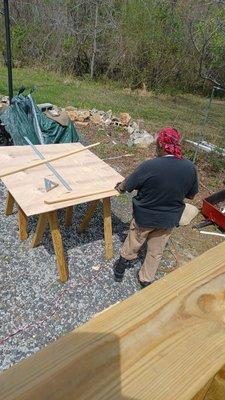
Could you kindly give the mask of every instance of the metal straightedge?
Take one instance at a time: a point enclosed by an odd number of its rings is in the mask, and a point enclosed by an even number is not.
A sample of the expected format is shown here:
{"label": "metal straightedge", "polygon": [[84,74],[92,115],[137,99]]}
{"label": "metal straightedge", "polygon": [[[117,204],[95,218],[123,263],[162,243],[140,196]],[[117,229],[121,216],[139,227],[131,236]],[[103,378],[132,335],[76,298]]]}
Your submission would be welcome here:
{"label": "metal straightedge", "polygon": [[[71,187],[65,180],[57,171],[49,162],[44,163],[60,182],[68,191],[72,191],[72,189]],[[27,137],[24,137],[24,140],[29,144],[40,159],[44,160],[45,158],[45,157]]]}

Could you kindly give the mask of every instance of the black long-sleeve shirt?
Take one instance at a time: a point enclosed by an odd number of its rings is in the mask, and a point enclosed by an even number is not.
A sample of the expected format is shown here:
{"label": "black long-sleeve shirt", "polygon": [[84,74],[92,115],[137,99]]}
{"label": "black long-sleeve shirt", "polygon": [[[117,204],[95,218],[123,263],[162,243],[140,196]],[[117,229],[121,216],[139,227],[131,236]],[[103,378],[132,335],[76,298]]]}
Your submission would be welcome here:
{"label": "black long-sleeve shirt", "polygon": [[194,197],[198,192],[198,183],[197,172],[192,162],[186,159],[178,159],[172,156],[164,156],[143,162],[132,174],[127,177],[124,183],[124,189],[129,192],[137,189],[137,195],[133,197],[133,215],[137,224],[141,227],[151,228],[151,227],[168,229],[179,225],[179,222],[184,209],[184,199]]}

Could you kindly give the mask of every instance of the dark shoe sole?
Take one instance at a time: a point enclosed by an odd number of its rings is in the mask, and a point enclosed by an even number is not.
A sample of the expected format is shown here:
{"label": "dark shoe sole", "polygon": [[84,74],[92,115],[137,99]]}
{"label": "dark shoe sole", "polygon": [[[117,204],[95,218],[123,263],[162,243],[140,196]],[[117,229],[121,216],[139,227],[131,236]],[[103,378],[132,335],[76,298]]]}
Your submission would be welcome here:
{"label": "dark shoe sole", "polygon": [[113,269],[114,267],[114,278],[115,282],[122,282],[125,272],[125,270],[130,268],[133,266],[131,261],[124,259],[121,255],[120,257],[115,263]]}
{"label": "dark shoe sole", "polygon": [[154,282],[141,281],[139,277],[139,272],[137,272],[137,278],[139,283],[142,289],[143,288],[144,288],[152,284]]}

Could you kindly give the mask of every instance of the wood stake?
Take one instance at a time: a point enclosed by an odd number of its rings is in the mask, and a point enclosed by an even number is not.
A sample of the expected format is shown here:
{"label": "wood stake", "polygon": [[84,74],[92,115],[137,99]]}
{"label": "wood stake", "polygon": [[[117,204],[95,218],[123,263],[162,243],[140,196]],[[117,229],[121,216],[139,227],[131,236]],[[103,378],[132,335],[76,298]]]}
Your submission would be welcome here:
{"label": "wood stake", "polygon": [[44,200],[44,203],[49,205],[61,202],[63,202],[80,199],[80,198],[84,198],[101,194],[103,194],[115,191],[118,195],[117,189],[116,191],[114,188],[110,189],[101,191],[94,192],[86,194],[84,194],[77,196],[63,197],[53,200]]}
{"label": "wood stake", "polygon": [[99,145],[101,143],[99,142],[94,144],[93,144],[77,150],[75,150],[59,155],[44,159],[44,160],[34,162],[30,164],[23,166],[22,167],[7,171],[4,173],[0,175],[0,179],[1,178],[20,172],[36,167],[37,167],[44,164],[58,160],[84,151]]}

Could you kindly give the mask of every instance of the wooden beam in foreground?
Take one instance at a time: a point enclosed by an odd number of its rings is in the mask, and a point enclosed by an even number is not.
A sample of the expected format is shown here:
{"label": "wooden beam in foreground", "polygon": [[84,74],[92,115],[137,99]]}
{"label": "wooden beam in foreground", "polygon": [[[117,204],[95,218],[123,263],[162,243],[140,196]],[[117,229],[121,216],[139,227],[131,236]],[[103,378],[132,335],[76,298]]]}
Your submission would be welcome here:
{"label": "wooden beam in foreground", "polygon": [[52,344],[35,355],[13,367],[0,375],[0,400],[10,400],[150,400],[190,400],[199,393],[198,399],[202,399],[208,383],[225,363],[225,242],[186,265],[121,303],[99,315],[81,327]]}

